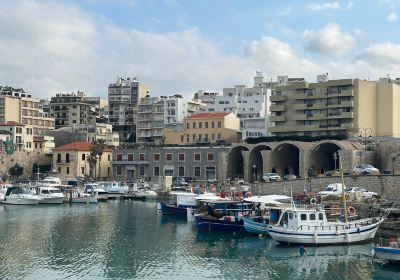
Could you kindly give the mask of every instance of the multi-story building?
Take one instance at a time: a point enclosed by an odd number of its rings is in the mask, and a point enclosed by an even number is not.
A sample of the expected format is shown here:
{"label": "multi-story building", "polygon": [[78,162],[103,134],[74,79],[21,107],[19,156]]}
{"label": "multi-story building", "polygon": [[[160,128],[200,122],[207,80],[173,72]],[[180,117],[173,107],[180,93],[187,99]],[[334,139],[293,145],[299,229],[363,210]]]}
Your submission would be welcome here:
{"label": "multi-story building", "polygon": [[381,136],[400,137],[400,103],[396,101],[400,99],[400,86],[389,79],[382,79],[378,81],[372,81],[353,79],[329,80],[327,75],[319,75],[316,83],[309,83],[303,79],[290,79],[286,76],[278,76],[278,83],[271,98],[271,121],[275,125],[269,129],[276,136],[290,136],[294,135],[305,136],[338,135],[349,136],[358,135],[360,129],[367,128],[372,136]]}
{"label": "multi-story building", "polygon": [[153,97],[148,96],[141,98],[138,106],[137,128],[137,143],[153,143],[158,144],[162,143],[163,139],[164,117],[164,101],[165,97]]}
{"label": "multi-story building", "polygon": [[33,137],[34,151],[37,152],[39,154],[43,154],[50,155],[55,147],[54,137],[52,136],[35,136]]}
{"label": "multi-story building", "polygon": [[[91,143],[84,141],[77,141],[61,146],[57,147],[53,149],[53,169],[59,172],[61,179],[65,180],[70,178],[74,178],[82,176],[90,176],[90,166],[88,160],[91,148]],[[106,178],[110,178],[112,174],[111,165],[110,166],[111,159],[112,149],[108,147],[104,147],[101,162],[97,162],[92,174],[92,176],[97,177]],[[99,177],[98,175],[99,171],[101,173]]]}
{"label": "multi-story building", "polygon": [[136,119],[137,105],[139,100],[147,95],[149,91],[148,87],[140,83],[134,77],[133,79],[129,78],[125,79],[119,78],[116,83],[109,85],[108,90],[109,121],[109,122],[113,127],[113,131],[120,133],[120,142],[130,142],[132,143],[136,141]]}
{"label": "multi-story building", "polygon": [[244,139],[248,137],[268,136],[267,128],[270,103],[269,99],[273,85],[269,82],[265,82],[261,72],[257,72],[254,78],[254,83],[253,87],[249,88],[244,85],[237,85],[233,88],[223,88],[223,96],[216,96],[213,104],[207,105],[207,111],[214,112],[233,112],[240,118],[241,122],[242,137]]}
{"label": "multi-story building", "polygon": [[165,127],[172,128],[178,128],[182,126],[184,118],[193,114],[201,111],[205,111],[205,104],[195,101],[188,100],[184,99],[181,95],[176,95],[164,98],[164,121]]}
{"label": "multi-story building", "polygon": [[83,124],[89,124],[93,122],[93,119],[91,109],[92,105],[88,102],[87,102],[85,94],[79,91],[77,93],[63,94],[56,94],[56,96],[51,98],[50,105],[50,110],[51,116],[55,118],[55,129],[72,126],[76,124],[80,125]]}
{"label": "multi-story building", "polygon": [[0,122],[0,130],[6,131],[10,132],[9,138],[6,138],[7,144],[11,144],[13,146],[13,150],[18,151],[33,151],[34,147],[33,140],[33,126],[28,125],[24,125],[13,121],[9,121],[7,122]]}
{"label": "multi-story building", "polygon": [[72,127],[71,131],[74,132],[84,132],[88,135],[86,137],[88,142],[93,142],[102,139],[104,139],[107,146],[115,147],[119,146],[119,133],[115,132],[112,131],[112,125],[110,124],[98,123],[94,124],[84,125],[76,125]]}
{"label": "multi-story building", "polygon": [[200,90],[194,94],[193,101],[205,104],[213,104],[216,96],[220,96],[218,92],[210,92],[202,90]]}
{"label": "multi-story building", "polygon": [[207,180],[217,180],[222,183],[226,176],[225,163],[225,159],[230,147],[224,146],[206,146],[202,147],[188,146],[186,147],[145,147],[133,149],[120,149],[114,150],[112,158],[113,175],[116,180],[131,180],[140,177],[152,181],[157,181],[162,176],[189,177],[205,184]]}
{"label": "multi-story building", "polygon": [[98,123],[108,123],[108,116],[109,112],[108,105],[108,100],[100,97],[91,97],[87,96],[86,98],[86,102],[92,105],[91,108],[91,124]]}
{"label": "multi-story building", "polygon": [[167,128],[164,131],[164,144],[187,145],[192,145],[198,143],[231,143],[241,139],[240,128],[240,119],[233,113],[224,112],[224,113],[206,112],[208,113],[202,113],[194,114],[184,119],[183,127],[179,129]]}
{"label": "multi-story building", "polygon": [[0,122],[6,122],[10,121],[19,123],[28,126],[32,126],[33,130],[33,134],[39,136],[44,135],[46,131],[54,129],[55,123],[54,118],[50,117],[50,115],[42,110],[39,99],[32,97],[33,96],[22,89],[17,89],[6,86],[0,86]]}

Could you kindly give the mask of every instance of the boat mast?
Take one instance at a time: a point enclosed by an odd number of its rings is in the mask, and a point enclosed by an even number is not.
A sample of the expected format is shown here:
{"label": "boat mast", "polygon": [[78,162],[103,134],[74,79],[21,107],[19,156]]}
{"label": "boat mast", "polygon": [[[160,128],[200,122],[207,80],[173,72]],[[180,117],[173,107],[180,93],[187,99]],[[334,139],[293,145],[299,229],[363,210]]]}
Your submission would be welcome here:
{"label": "boat mast", "polygon": [[344,180],[343,173],[342,162],[340,156],[339,159],[339,165],[341,178],[342,190],[342,203],[344,207],[345,221],[347,224],[348,222],[347,203],[346,201]]}

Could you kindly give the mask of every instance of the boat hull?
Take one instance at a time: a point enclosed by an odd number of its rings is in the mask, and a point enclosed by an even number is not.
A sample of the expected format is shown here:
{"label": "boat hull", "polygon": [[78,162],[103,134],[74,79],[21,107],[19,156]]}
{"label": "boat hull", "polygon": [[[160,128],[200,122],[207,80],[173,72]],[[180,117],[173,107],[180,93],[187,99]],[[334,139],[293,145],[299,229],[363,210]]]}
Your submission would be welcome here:
{"label": "boat hull", "polygon": [[207,216],[203,216],[199,215],[194,217],[195,218],[198,230],[205,231],[210,231],[231,232],[236,232],[236,233],[245,231],[244,230],[244,225],[243,220],[238,220],[230,221],[223,219],[222,220]]}
{"label": "boat hull", "polygon": [[269,223],[264,223],[255,221],[249,218],[243,218],[244,226],[245,230],[250,233],[257,234],[268,234]]}
{"label": "boat hull", "polygon": [[89,197],[81,197],[73,198],[69,201],[72,203],[97,203],[98,201],[97,197],[95,196],[91,196]]}
{"label": "boat hull", "polygon": [[375,223],[360,227],[354,227],[338,231],[332,230],[319,231],[317,230],[313,232],[311,231],[295,231],[297,230],[281,227],[270,227],[269,232],[270,236],[275,240],[282,243],[303,244],[311,244],[315,245],[322,244],[343,244],[358,243],[367,241],[373,239],[380,223],[379,221]]}
{"label": "boat hull", "polygon": [[400,262],[400,250],[399,248],[383,247],[377,247],[375,248],[374,249],[374,253],[376,257],[389,261]]}
{"label": "boat hull", "polygon": [[187,216],[187,209],[188,207],[179,206],[169,205],[164,203],[160,203],[161,207],[161,212],[164,214],[176,215],[183,216]]}
{"label": "boat hull", "polygon": [[22,198],[13,198],[7,197],[3,202],[3,204],[16,205],[38,205],[39,201],[38,199]]}
{"label": "boat hull", "polygon": [[42,200],[39,201],[39,204],[62,204],[64,202],[65,198],[66,197],[45,197],[47,198],[42,197]]}

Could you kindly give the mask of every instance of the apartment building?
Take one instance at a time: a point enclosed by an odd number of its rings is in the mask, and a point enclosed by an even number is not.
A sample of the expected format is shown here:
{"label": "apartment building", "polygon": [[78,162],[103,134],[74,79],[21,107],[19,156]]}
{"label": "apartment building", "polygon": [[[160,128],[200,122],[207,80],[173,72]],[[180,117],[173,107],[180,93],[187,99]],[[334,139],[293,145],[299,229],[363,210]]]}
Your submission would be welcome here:
{"label": "apartment building", "polygon": [[253,87],[249,88],[244,85],[236,85],[232,88],[223,88],[223,96],[216,96],[213,104],[207,105],[207,111],[212,112],[232,112],[238,116],[241,121],[241,127],[243,139],[250,137],[268,136],[268,119],[270,103],[269,98],[271,94],[271,88],[275,85],[269,82],[265,82],[261,72],[256,72]]}
{"label": "apartment building", "polygon": [[17,89],[6,86],[0,86],[0,122],[7,122],[11,121],[25,125],[32,126],[34,135],[40,136],[45,134],[49,130],[53,130],[55,126],[55,120],[48,113],[44,112],[40,103],[40,100],[27,93],[22,89]]}
{"label": "apartment building", "polygon": [[224,112],[224,113],[206,112],[208,113],[202,113],[194,114],[185,118],[184,121],[183,128],[179,129],[167,128],[164,131],[164,144],[187,145],[192,145],[198,143],[231,143],[241,139],[240,128],[240,119],[233,113]]}
{"label": "apartment building", "polygon": [[327,75],[318,75],[316,83],[310,83],[302,79],[290,79],[286,76],[278,76],[278,83],[271,97],[271,122],[275,125],[269,129],[274,135],[283,136],[300,135],[298,136],[342,135],[349,136],[358,135],[361,128],[366,128],[370,130],[372,136],[381,136],[400,137],[400,105],[398,101],[400,97],[400,85],[388,78],[377,81],[371,81],[356,79],[329,80]]}
{"label": "apartment building", "polygon": [[118,78],[117,82],[109,85],[108,90],[109,121],[112,126],[114,131],[120,134],[119,138],[121,142],[128,142],[132,143],[136,141],[137,136],[136,135],[137,107],[138,101],[142,98],[148,95],[149,90],[148,86],[142,84],[135,78],[125,78],[127,79]]}
{"label": "apartment building", "polygon": [[108,100],[100,97],[90,97],[88,96],[85,98],[87,103],[91,104],[91,122],[92,124],[97,123],[108,123],[108,116],[109,112],[108,105]]}
{"label": "apartment building", "polygon": [[193,114],[201,111],[205,111],[205,104],[197,101],[188,100],[184,99],[181,95],[173,95],[175,96],[164,97],[164,121],[165,127],[172,128],[177,128],[182,126],[184,118]]}
{"label": "apartment building", "polygon": [[0,130],[3,131],[2,135],[6,135],[5,131],[10,136],[6,136],[5,140],[2,144],[12,145],[12,149],[15,151],[34,151],[33,134],[33,126],[21,124],[13,121],[9,121],[7,122],[0,122]]}
{"label": "apartment building", "polygon": [[[79,176],[90,176],[90,168],[89,164],[88,159],[90,152],[91,147],[91,143],[84,141],[77,141],[61,146],[57,147],[53,149],[53,169],[59,172],[61,179],[64,180],[78,177]],[[112,174],[111,167],[111,157],[112,149],[108,147],[104,147],[101,162],[97,162],[92,174],[95,177],[110,178]],[[100,172],[102,174],[97,174]]]}
{"label": "apartment building", "polygon": [[86,137],[87,141],[92,143],[93,142],[101,139],[103,140],[104,139],[107,146],[115,147],[119,146],[119,133],[115,132],[112,131],[112,124],[96,123],[95,124],[81,125],[74,125],[71,130],[73,132],[82,132],[86,133]]}
{"label": "apartment building", "polygon": [[72,126],[76,124],[88,124],[92,123],[93,119],[92,115],[91,110],[92,105],[87,101],[84,92],[79,91],[76,93],[58,94],[50,99],[50,110],[51,116],[55,118],[55,129]]}
{"label": "apartment building", "polygon": [[35,136],[33,137],[34,151],[38,154],[43,154],[50,155],[55,147],[54,137],[52,136]]}
{"label": "apartment building", "polygon": [[216,96],[219,96],[219,92],[212,92],[201,90],[197,90],[199,91],[195,93],[193,99],[193,101],[205,104],[213,104]]}
{"label": "apartment building", "polygon": [[167,97],[153,97],[147,96],[140,99],[137,110],[138,117],[137,118],[137,134],[137,143],[148,143],[161,144],[163,141],[164,115],[164,99]]}

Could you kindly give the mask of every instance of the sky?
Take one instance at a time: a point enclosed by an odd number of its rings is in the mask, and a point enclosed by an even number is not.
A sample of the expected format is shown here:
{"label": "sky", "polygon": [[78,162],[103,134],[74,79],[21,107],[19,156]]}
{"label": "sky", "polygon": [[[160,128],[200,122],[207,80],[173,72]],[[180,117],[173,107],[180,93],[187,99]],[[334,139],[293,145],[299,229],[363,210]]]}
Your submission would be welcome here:
{"label": "sky", "polygon": [[108,84],[116,81],[118,77],[135,77],[141,82],[149,86],[151,96],[180,94],[190,98],[198,90],[220,91],[224,88],[240,84],[251,86],[256,71],[261,71],[266,80],[275,80],[279,74],[305,78],[314,83],[317,75],[328,72],[330,79],[355,78],[375,80],[388,75],[393,78],[400,77],[400,0],[309,1],[289,0],[285,1],[205,0],[60,0],[0,0],[0,84],[21,88],[37,97],[48,98],[60,92],[84,91],[90,96],[106,97]]}

